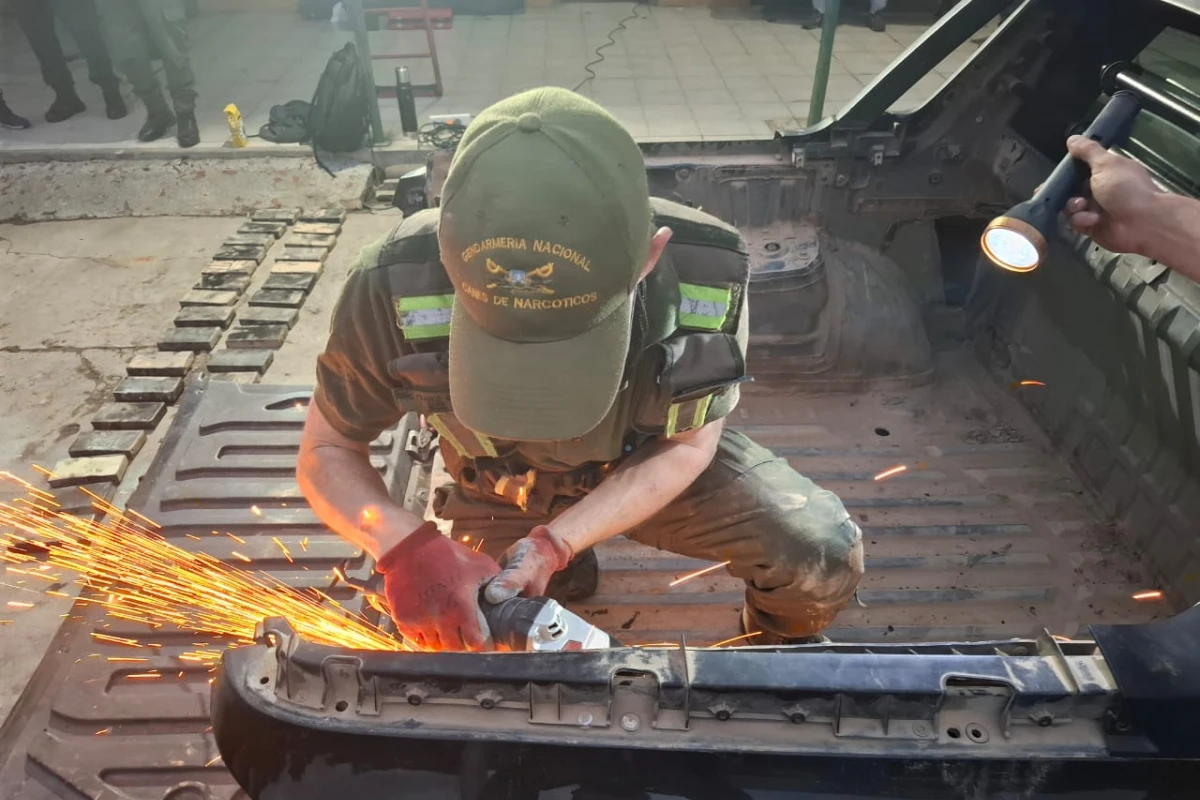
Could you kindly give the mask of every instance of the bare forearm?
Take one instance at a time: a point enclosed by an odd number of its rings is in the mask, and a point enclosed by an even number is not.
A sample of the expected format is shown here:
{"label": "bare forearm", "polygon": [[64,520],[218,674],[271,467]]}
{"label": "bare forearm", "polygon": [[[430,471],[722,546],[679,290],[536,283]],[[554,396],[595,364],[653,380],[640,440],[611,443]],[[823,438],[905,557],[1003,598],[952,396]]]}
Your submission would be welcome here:
{"label": "bare forearm", "polygon": [[564,512],[551,523],[551,529],[577,553],[599,542],[634,528],[664,508],[690,486],[711,463],[722,426],[719,422],[706,426],[694,439],[656,441],[623,463],[600,483],[598,487],[582,500]]}
{"label": "bare forearm", "polygon": [[1167,193],[1155,195],[1153,214],[1147,214],[1148,228],[1141,253],[1200,283],[1200,200]]}

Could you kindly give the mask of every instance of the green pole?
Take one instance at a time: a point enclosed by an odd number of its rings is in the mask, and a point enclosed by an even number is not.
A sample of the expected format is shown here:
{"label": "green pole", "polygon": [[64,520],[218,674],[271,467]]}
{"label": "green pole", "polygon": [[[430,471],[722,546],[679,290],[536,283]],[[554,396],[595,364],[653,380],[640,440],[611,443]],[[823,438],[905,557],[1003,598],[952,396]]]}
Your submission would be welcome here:
{"label": "green pole", "polygon": [[373,63],[367,34],[362,0],[345,0],[345,6],[353,27],[358,55],[364,66],[363,72],[369,99],[369,117],[373,143],[377,145],[389,144],[389,140],[383,126],[373,72]]}
{"label": "green pole", "polygon": [[840,14],[840,0],[825,0],[825,8],[818,56],[807,123],[811,128],[823,119],[823,111],[832,58],[835,34]]}

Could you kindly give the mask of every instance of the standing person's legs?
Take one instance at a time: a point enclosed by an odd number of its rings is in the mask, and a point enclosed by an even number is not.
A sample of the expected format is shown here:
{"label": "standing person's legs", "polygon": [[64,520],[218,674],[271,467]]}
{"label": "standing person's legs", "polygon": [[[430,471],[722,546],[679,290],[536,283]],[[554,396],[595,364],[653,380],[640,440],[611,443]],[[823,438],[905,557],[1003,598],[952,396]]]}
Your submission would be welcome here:
{"label": "standing person's legs", "polygon": [[729,573],[746,581],[746,609],[743,616],[748,631],[763,631],[751,644],[777,643],[814,636],[827,627],[852,598],[864,571],[861,533],[838,498],[794,471],[787,463],[737,432],[724,431],[713,463],[682,496],[653,518],[627,534],[629,538],[668,551],[713,561],[729,561]]}
{"label": "standing person's legs", "polygon": [[194,114],[196,101],[195,80],[190,61],[185,9],[182,0],[139,0],[148,33],[163,63],[167,86],[170,93],[179,122],[178,136],[181,147],[189,147],[199,143],[199,133]]}
{"label": "standing person's legs", "polygon": [[45,115],[48,122],[60,122],[86,109],[76,94],[72,75],[56,34],[54,10],[47,0],[17,0],[16,7],[18,21],[30,44],[39,63],[44,81],[55,91],[55,100]]}
{"label": "standing person's legs", "polygon": [[801,22],[803,29],[813,29],[821,27],[825,11],[825,0],[810,0],[812,8],[812,13]]}
{"label": "standing person's legs", "polygon": [[98,7],[112,58],[118,69],[130,83],[135,93],[146,106],[147,120],[138,133],[139,141],[152,141],[162,137],[176,120],[168,107],[154,70],[147,29],[138,0],[98,0]]}
{"label": "standing person's legs", "polygon": [[128,112],[120,92],[120,82],[114,70],[112,60],[101,30],[101,22],[93,0],[41,0],[54,7],[59,19],[63,20],[87,64],[91,82],[101,88],[105,100],[107,114],[110,119],[123,118]]}
{"label": "standing person's legs", "polygon": [[886,31],[886,25],[880,13],[886,8],[887,0],[870,0],[868,24],[872,31],[881,32]]}

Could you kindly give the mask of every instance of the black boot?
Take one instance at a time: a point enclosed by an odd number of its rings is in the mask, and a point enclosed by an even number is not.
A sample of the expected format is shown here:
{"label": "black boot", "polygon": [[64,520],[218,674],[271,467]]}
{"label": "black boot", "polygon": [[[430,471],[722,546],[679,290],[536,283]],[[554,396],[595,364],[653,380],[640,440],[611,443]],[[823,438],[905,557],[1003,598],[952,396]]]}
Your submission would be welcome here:
{"label": "black boot", "polygon": [[86,106],[73,90],[57,93],[54,101],[45,114],[46,121],[50,123],[60,122],[86,110]]}
{"label": "black boot", "polygon": [[563,603],[580,601],[594,595],[597,589],[599,576],[598,561],[593,549],[589,548],[578,555],[562,570],[553,575],[546,590],[546,596]]}
{"label": "black boot", "polygon": [[814,11],[813,14],[801,22],[802,28],[810,30],[822,27],[823,23],[823,14]]}
{"label": "black boot", "polygon": [[886,29],[886,24],[879,13],[871,13],[868,17],[868,27],[875,32],[884,32]]}
{"label": "black boot", "polygon": [[170,128],[176,121],[174,116],[165,105],[152,105],[148,107],[148,118],[138,133],[138,141],[147,142],[154,141],[163,137]]}
{"label": "black boot", "polygon": [[196,118],[193,111],[177,111],[178,121],[177,137],[180,147],[185,148],[195,147],[200,141],[200,135]]}
{"label": "black boot", "polygon": [[114,120],[123,118],[128,115],[128,109],[120,90],[119,84],[113,84],[102,88],[102,92],[106,109],[106,114],[108,118]]}
{"label": "black boot", "polygon": [[27,129],[31,127],[30,121],[14,113],[7,105],[3,99],[2,95],[0,95],[0,127],[11,129]]}

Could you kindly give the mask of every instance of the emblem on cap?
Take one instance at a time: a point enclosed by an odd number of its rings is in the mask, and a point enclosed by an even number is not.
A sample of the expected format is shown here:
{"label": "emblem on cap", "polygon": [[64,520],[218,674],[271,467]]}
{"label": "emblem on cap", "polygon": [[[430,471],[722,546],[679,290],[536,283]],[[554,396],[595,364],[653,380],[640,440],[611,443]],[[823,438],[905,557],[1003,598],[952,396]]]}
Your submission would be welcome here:
{"label": "emblem on cap", "polygon": [[554,271],[554,263],[550,262],[536,269],[527,271],[514,269],[506,269],[491,259],[486,258],[486,267],[489,273],[495,277],[493,281],[487,284],[487,289],[508,289],[515,293],[552,295],[556,292],[549,285],[552,279]]}

